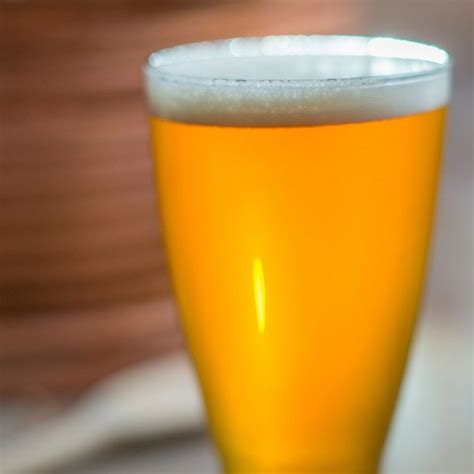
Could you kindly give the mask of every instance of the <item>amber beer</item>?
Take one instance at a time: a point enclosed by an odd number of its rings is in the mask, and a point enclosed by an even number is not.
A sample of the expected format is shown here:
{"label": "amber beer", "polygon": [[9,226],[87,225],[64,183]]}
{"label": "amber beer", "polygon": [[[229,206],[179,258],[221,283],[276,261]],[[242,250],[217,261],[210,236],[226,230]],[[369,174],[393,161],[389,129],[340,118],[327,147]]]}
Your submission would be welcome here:
{"label": "amber beer", "polygon": [[449,85],[448,57],[443,50],[402,40],[336,37],[273,37],[198,44],[166,50],[151,56],[147,75],[160,210],[171,273],[189,347],[199,376],[211,428],[226,470],[233,473],[375,473],[403,374],[419,303],[431,229]]}

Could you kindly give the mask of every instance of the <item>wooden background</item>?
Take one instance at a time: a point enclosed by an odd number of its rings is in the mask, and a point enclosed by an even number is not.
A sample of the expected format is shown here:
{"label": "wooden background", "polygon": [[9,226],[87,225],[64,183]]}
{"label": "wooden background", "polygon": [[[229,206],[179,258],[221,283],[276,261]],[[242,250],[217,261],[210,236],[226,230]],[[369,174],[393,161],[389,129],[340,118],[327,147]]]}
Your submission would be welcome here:
{"label": "wooden background", "polygon": [[465,309],[472,308],[472,210],[468,201],[472,184],[472,0],[417,0],[416,6],[391,0],[252,0],[230,1],[204,0],[36,0],[2,1],[0,9],[0,393],[35,396],[77,392],[107,374],[132,363],[182,347],[161,245],[152,178],[146,107],[142,91],[142,66],[150,51],[183,42],[252,34],[330,33],[402,35],[447,46],[456,59],[454,91],[427,302],[451,317],[450,323],[463,326]]}

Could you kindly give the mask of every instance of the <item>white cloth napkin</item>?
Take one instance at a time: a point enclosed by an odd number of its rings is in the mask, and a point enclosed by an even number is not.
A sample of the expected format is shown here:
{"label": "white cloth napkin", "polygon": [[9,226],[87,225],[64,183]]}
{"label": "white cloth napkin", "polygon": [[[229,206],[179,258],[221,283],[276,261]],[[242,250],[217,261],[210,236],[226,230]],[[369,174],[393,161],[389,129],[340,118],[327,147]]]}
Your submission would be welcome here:
{"label": "white cloth napkin", "polygon": [[93,388],[65,413],[51,420],[46,421],[8,441],[3,447],[2,474],[11,474],[47,472],[65,465],[119,442],[140,438],[167,436],[198,429],[204,426],[204,415],[195,377],[186,355],[180,353],[138,365],[111,377]]}

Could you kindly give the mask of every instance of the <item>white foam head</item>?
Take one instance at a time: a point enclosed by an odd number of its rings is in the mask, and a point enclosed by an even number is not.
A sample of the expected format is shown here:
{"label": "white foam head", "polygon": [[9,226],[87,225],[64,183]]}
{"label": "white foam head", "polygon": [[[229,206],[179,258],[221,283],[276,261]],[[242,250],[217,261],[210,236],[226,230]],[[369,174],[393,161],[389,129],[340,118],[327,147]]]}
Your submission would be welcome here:
{"label": "white foam head", "polygon": [[434,46],[399,39],[346,36],[271,36],[256,38],[242,38],[190,44],[162,50],[151,55],[146,68],[146,85],[151,113],[162,118],[189,123],[235,126],[275,126],[325,124],[382,119],[432,110],[447,104],[450,92],[450,57],[445,51]]}

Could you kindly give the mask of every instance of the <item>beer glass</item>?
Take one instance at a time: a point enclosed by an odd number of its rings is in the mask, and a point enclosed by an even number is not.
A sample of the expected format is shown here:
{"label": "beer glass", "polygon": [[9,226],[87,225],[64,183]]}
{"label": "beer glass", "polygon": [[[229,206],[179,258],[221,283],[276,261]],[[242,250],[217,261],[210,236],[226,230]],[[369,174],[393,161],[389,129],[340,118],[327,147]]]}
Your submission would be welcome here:
{"label": "beer glass", "polygon": [[400,39],[339,36],[277,36],[194,43],[152,53],[145,69],[160,214],[171,275],[187,342],[199,379],[207,411],[210,428],[226,473],[376,473],[404,369],[418,309],[427,257],[450,84],[450,57],[439,47]]}

